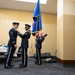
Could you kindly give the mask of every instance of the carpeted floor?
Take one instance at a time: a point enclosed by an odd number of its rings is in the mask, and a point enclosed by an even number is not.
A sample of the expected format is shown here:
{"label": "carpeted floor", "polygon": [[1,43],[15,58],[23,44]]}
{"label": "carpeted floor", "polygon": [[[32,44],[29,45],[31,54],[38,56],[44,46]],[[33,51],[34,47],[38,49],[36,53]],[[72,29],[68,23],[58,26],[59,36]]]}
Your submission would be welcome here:
{"label": "carpeted floor", "polygon": [[15,65],[13,69],[4,69],[4,66],[2,62],[0,65],[0,75],[75,75],[75,67],[64,67],[61,65],[57,63],[43,63],[43,65],[39,66],[34,64],[34,59],[29,58],[28,63],[28,67],[26,68],[18,68],[18,65],[22,62],[18,59],[15,59],[20,61],[17,61],[13,60],[13,64]]}

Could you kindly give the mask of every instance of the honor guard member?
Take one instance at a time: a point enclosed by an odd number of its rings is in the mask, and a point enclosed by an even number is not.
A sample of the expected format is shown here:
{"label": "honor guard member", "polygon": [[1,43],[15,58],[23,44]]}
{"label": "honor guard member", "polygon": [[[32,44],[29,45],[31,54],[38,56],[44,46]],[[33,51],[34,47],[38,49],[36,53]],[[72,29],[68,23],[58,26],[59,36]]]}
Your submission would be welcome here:
{"label": "honor guard member", "polygon": [[16,45],[17,39],[17,33],[16,29],[18,28],[19,24],[20,23],[14,22],[13,23],[13,28],[10,29],[9,34],[9,39],[10,37],[8,44],[9,49],[8,50],[7,54],[5,58],[5,63],[4,67],[8,69],[11,68],[13,68],[11,67],[15,65],[11,65],[11,60],[12,62],[13,55],[17,47],[17,43]]}
{"label": "honor guard member", "polygon": [[21,45],[22,51],[22,64],[19,65],[19,68],[22,68],[27,67],[27,61],[28,57],[27,56],[27,51],[29,50],[27,50],[29,46],[29,42],[28,39],[29,39],[31,35],[31,32],[30,27],[32,27],[28,24],[25,24],[25,28],[26,32],[22,35],[19,31],[18,34],[22,39]]}
{"label": "honor guard member", "polygon": [[36,51],[36,59],[35,63],[39,65],[43,64],[42,63],[41,56],[41,54],[42,42],[44,41],[46,36],[48,35],[46,34],[43,35],[43,34],[36,33],[36,45],[35,43]]}

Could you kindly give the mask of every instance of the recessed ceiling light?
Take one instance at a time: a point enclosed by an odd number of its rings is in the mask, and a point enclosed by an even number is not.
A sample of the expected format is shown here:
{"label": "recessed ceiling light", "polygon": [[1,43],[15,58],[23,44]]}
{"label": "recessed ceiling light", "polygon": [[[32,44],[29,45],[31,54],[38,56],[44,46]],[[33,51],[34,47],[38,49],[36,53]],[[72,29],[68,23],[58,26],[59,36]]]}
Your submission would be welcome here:
{"label": "recessed ceiling light", "polygon": [[[16,1],[27,2],[33,3],[37,3],[38,0],[13,0]],[[47,0],[40,0],[41,5],[42,4],[46,4],[47,2]]]}

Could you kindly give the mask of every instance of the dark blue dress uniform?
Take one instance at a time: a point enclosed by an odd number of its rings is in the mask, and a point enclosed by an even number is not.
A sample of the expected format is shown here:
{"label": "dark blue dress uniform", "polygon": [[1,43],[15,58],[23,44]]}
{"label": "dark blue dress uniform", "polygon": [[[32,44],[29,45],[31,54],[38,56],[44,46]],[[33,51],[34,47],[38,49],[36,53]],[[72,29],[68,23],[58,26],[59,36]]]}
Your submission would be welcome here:
{"label": "dark blue dress uniform", "polygon": [[15,44],[16,44],[17,38],[17,32],[13,27],[9,32],[9,36],[10,38],[8,44],[9,48],[10,47]]}
{"label": "dark blue dress uniform", "polygon": [[[5,58],[5,66],[3,67],[8,68],[9,65],[11,68],[11,63],[13,56],[14,53],[16,49],[14,46],[16,44],[17,38],[17,32],[13,27],[11,30],[10,28],[9,35],[9,39],[10,37],[8,44],[9,49],[8,50],[7,54]],[[15,24],[19,25],[19,23],[14,23],[16,22],[12,23]]]}
{"label": "dark blue dress uniform", "polygon": [[27,50],[29,46],[29,42],[28,39],[30,38],[31,34],[30,30],[27,30],[23,35],[20,33],[17,34],[22,38],[21,46],[22,50],[22,62],[21,66],[23,67],[27,67]]}
{"label": "dark blue dress uniform", "polygon": [[35,43],[36,51],[36,64],[37,62],[40,66],[42,64],[41,55],[42,42],[44,41],[45,37],[43,36],[39,36],[41,37],[36,38],[36,45]]}

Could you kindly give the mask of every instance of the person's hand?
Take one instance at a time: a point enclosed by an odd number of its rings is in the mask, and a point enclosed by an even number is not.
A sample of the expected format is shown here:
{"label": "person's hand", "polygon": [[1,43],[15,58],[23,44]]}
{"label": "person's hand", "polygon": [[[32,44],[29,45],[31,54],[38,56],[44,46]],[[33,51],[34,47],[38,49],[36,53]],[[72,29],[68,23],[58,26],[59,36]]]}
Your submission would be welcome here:
{"label": "person's hand", "polygon": [[46,33],[42,36],[46,37],[47,35],[47,33]]}
{"label": "person's hand", "polygon": [[14,44],[14,47],[17,48],[17,46],[18,45]]}
{"label": "person's hand", "polygon": [[17,29],[15,30],[18,32],[19,32]]}
{"label": "person's hand", "polygon": [[35,37],[38,38],[39,37],[39,33],[36,33]]}

